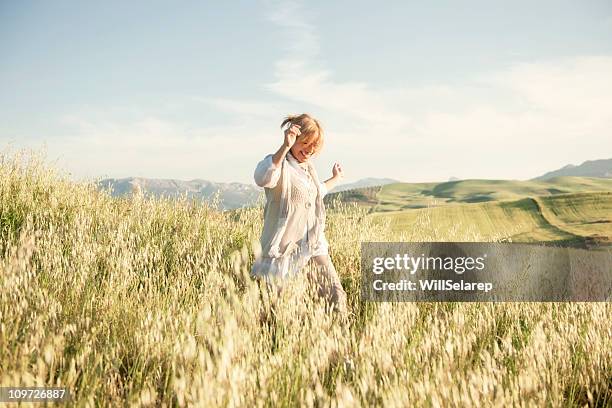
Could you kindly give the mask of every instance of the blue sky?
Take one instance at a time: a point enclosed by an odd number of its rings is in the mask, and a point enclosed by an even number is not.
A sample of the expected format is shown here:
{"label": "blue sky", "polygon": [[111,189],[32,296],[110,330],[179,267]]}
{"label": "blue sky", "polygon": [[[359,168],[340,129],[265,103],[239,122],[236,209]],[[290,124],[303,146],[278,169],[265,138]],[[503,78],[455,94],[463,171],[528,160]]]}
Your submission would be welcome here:
{"label": "blue sky", "polygon": [[569,163],[612,156],[612,3],[607,1],[391,2],[375,7],[372,2],[169,2],[131,2],[22,1],[0,3],[0,143],[1,147],[45,149],[48,159],[77,178],[142,176],[148,177],[250,182],[256,162],[279,146],[283,137],[278,127],[284,115],[306,111],[320,119],[326,129],[327,143],[316,163],[321,177],[327,177],[335,160],[343,164],[348,182],[364,177],[389,177],[411,182],[444,181],[450,177],[473,178],[527,179]]}

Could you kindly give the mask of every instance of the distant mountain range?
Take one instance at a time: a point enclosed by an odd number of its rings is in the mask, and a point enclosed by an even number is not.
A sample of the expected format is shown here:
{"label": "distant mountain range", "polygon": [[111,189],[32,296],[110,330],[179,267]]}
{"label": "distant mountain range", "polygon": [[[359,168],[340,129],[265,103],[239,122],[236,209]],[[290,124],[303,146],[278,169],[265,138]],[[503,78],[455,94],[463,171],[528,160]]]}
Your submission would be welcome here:
{"label": "distant mountain range", "polygon": [[186,181],[171,179],[155,179],[130,177],[118,179],[113,178],[101,180],[97,185],[103,189],[110,189],[111,195],[117,197],[129,195],[136,191],[141,190],[145,195],[160,196],[175,198],[185,194],[188,198],[195,198],[212,202],[217,195],[220,209],[232,209],[255,204],[262,194],[263,189],[253,184],[235,183],[219,183],[198,179]]}
{"label": "distant mountain range", "polygon": [[370,187],[396,183],[400,182],[400,181],[388,178],[366,178],[356,181],[358,182],[344,184],[337,186],[329,192],[332,193],[339,192],[353,189]]}
{"label": "distant mountain range", "polygon": [[547,180],[555,177],[562,176],[592,177],[603,178],[612,178],[612,159],[603,159],[599,160],[594,160],[586,161],[577,166],[572,164],[569,164],[559,169],[545,173],[544,175],[535,178],[532,180]]}
{"label": "distant mountain range", "polygon": [[[145,195],[151,195],[157,197],[167,197],[176,198],[182,195],[211,202],[217,195],[220,209],[233,209],[256,204],[259,199],[263,200],[263,189],[253,184],[247,184],[235,182],[231,183],[221,183],[198,179],[186,181],[173,179],[157,179],[149,178],[129,177],[127,178],[107,178],[98,182],[99,189],[110,189],[111,195],[116,197],[127,196],[138,190],[142,191]],[[365,178],[356,182],[337,186],[330,192],[338,192],[358,188],[362,188],[398,182],[392,179]]]}
{"label": "distant mountain range", "polygon": [[[98,186],[103,189],[109,189],[112,195],[118,197],[128,195],[135,191],[140,190],[146,195],[173,197],[185,195],[189,198],[194,198],[211,201],[217,196],[219,208],[224,209],[232,209],[254,205],[259,201],[263,203],[263,189],[255,185],[235,182],[231,183],[221,183],[200,179],[186,181],[171,179],[157,179],[133,177],[127,178],[110,178],[99,181]],[[578,166],[570,164],[562,168],[547,173],[533,179],[542,181],[561,176],[569,176],[607,178],[612,178],[612,159],[586,161]],[[332,189],[329,193],[386,185],[400,182],[400,181],[388,178],[365,178],[352,183],[343,184]],[[452,177],[450,181],[456,181],[456,177]]]}

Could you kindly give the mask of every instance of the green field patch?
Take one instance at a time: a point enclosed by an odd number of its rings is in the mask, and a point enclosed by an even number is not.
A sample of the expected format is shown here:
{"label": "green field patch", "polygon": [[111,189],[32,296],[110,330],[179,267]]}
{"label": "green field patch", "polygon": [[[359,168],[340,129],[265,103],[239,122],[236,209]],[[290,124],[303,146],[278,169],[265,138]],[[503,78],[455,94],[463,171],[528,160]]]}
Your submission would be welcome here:
{"label": "green field patch", "polygon": [[379,222],[389,222],[393,231],[399,235],[409,236],[452,237],[457,239],[491,241],[489,240],[507,240],[513,242],[551,242],[579,246],[584,246],[585,237],[594,237],[600,242],[608,242],[612,236],[612,223],[609,218],[612,213],[612,192],[592,192],[590,193],[576,193],[545,197],[529,197],[516,200],[475,203],[461,203],[420,209],[393,211],[371,214]]}
{"label": "green field patch", "polygon": [[538,197],[537,200],[541,203],[543,215],[551,225],[554,225],[570,233],[586,237],[591,237],[597,240],[604,241],[609,241],[612,236],[612,192],[602,192],[598,193],[576,193],[557,196],[545,197]]}
{"label": "green field patch", "polygon": [[326,198],[328,203],[337,198],[344,202],[354,202],[361,206],[369,208],[372,213],[397,211],[401,210],[434,207],[464,203],[479,203],[499,201],[517,200],[525,197],[544,196],[553,196],[574,193],[600,191],[612,191],[612,179],[580,177],[557,177],[546,181],[524,180],[496,180],[474,179],[462,180],[438,183],[395,183],[377,187],[350,190],[345,192],[329,194]]}

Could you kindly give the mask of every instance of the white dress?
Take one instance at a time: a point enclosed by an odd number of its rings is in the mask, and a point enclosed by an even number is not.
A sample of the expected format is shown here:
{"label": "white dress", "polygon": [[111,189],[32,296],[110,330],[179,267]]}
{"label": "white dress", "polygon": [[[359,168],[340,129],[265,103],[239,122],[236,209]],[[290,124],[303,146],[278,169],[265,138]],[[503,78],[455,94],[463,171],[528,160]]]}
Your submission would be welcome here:
{"label": "white dress", "polygon": [[[295,251],[294,257],[289,260],[280,264],[266,265],[267,267],[271,266],[273,270],[268,271],[269,275],[280,276],[284,277],[298,273],[311,257],[323,255],[328,255],[328,250],[329,246],[323,231],[320,232],[319,242],[320,242],[319,248],[311,253],[308,247],[307,234],[308,227],[306,226],[304,232],[304,237],[301,241],[301,247],[299,251]],[[281,166],[275,166],[272,160],[272,154],[268,154],[263,160],[258,163],[254,173],[254,177],[257,185],[267,188],[274,188],[277,184],[281,175]],[[289,168],[291,176],[291,183],[302,183],[307,188],[314,188],[314,182],[304,167],[289,153],[286,156],[289,164]],[[327,189],[323,181],[320,185],[321,198],[327,194]],[[254,270],[259,269],[256,263]]]}

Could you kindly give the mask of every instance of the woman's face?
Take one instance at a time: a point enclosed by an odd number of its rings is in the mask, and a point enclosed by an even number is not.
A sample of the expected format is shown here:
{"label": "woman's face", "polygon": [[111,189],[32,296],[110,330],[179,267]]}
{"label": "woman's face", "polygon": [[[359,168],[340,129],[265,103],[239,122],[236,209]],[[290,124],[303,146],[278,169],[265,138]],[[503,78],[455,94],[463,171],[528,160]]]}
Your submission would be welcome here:
{"label": "woman's face", "polygon": [[304,143],[304,136],[300,135],[290,150],[291,150],[292,155],[296,158],[298,162],[303,163],[307,161],[311,158],[314,153],[315,149],[314,145],[314,141],[310,141],[309,143]]}

